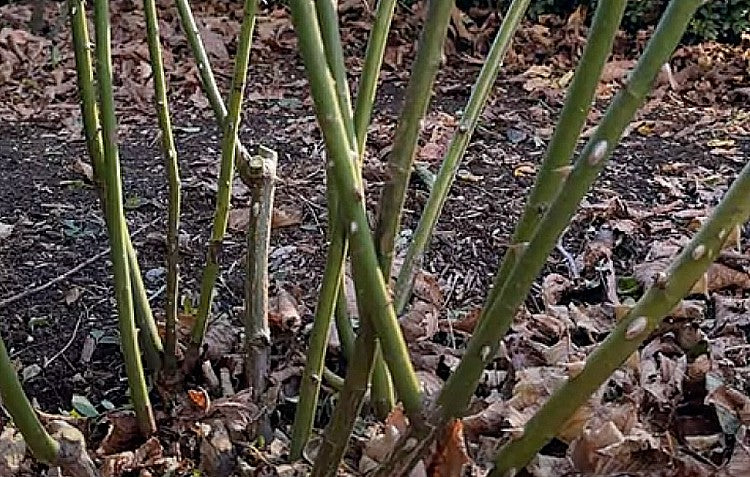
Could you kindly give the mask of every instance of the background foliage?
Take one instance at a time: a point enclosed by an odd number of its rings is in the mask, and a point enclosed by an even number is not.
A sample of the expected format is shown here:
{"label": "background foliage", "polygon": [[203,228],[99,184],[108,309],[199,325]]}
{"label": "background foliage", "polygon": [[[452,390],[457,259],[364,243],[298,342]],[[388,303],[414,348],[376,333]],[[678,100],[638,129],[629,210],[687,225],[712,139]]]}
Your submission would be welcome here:
{"label": "background foliage", "polygon": [[[742,33],[750,31],[750,0],[712,0],[699,9],[689,28],[688,42],[697,42],[703,40],[716,40],[732,42],[738,42]],[[628,32],[635,32],[655,24],[667,4],[667,0],[629,0],[622,24]],[[582,5],[586,7],[590,17],[598,0],[534,0],[530,6],[528,14],[533,20],[544,14],[570,15],[576,8]],[[475,7],[484,8],[496,4],[498,0],[457,0],[457,4],[465,10]],[[510,5],[510,0],[499,0],[501,9],[505,10]]]}

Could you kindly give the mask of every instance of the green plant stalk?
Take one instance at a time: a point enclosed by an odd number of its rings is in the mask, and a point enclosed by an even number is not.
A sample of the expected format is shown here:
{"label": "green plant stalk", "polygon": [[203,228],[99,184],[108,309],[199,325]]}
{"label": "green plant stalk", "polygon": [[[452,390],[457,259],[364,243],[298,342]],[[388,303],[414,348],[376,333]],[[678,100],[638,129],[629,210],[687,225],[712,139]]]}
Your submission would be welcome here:
{"label": "green plant stalk", "polygon": [[381,69],[388,35],[396,3],[396,0],[380,0],[377,6],[374,23],[367,44],[364,64],[358,88],[354,113],[354,120],[357,148],[360,158],[360,163],[364,158],[367,132],[371,119],[378,81]]}
{"label": "green plant stalk", "polygon": [[[333,453],[320,452],[319,458],[338,465],[345,449],[354,415],[358,413],[364,394],[360,396],[359,389],[366,387],[377,345],[375,340],[366,335],[366,328],[371,326],[377,330],[385,360],[393,376],[393,381],[408,413],[417,423],[421,415],[421,391],[397,319],[390,302],[385,282],[379,268],[377,257],[364,206],[364,195],[360,184],[356,161],[358,154],[353,150],[349,141],[326,58],[312,0],[294,0],[290,3],[293,21],[299,40],[299,46],[309,80],[318,119],[326,144],[333,170],[331,176],[339,194],[340,214],[344,218],[351,248],[352,266],[360,316],[372,316],[371,320],[363,319],[359,342],[365,341],[361,348],[374,350],[349,365],[344,391],[339,395],[339,403],[327,435],[341,451]],[[333,466],[317,463],[318,473]],[[353,377],[355,373],[364,380],[364,385]]]}
{"label": "green plant stalk", "polygon": [[45,429],[23,390],[2,338],[0,336],[0,401],[7,410],[35,458],[49,465],[61,467],[66,475],[73,477],[94,477],[98,475],[93,463],[86,452],[84,436],[78,430],[62,421],[54,420],[49,423],[50,433]]}
{"label": "green plant stalk", "polygon": [[[335,220],[338,206],[330,198],[335,193],[329,188],[329,237],[330,242],[314,319],[306,355],[306,364],[303,372],[299,398],[292,430],[290,456],[292,460],[299,460],[312,431],[319,392],[331,322],[337,302],[337,296],[345,297],[340,289],[343,280],[343,264],[346,256],[347,244],[345,233],[342,229],[341,222]],[[343,311],[344,319],[352,326],[345,307]]]}
{"label": "green plant stalk", "polygon": [[403,312],[410,298],[414,269],[421,258],[430,239],[454,180],[460,162],[464,155],[501,67],[513,37],[527,9],[530,0],[514,0],[510,7],[494,40],[485,62],[479,74],[463,114],[446,153],[410,244],[396,282],[395,293],[395,305],[398,315]]}
{"label": "green plant stalk", "polygon": [[[342,287],[344,266],[348,247],[346,234],[339,216],[338,195],[334,187],[327,187],[329,225],[329,248],[314,320],[293,428],[290,456],[294,460],[301,458],[303,450],[312,431],[323,369],[327,342],[334,313],[338,313],[337,324],[345,339],[350,341],[343,347],[351,349],[354,338],[350,320],[346,313],[346,305]],[[341,116],[344,121],[350,146],[355,147],[356,138],[352,115],[351,103],[335,1],[322,1],[315,4],[328,66],[334,81]],[[385,417],[395,404],[395,398],[389,373],[381,355],[376,350],[376,370],[373,376],[373,403],[379,416]],[[328,181],[333,182],[332,170],[327,168]]]}
{"label": "green plant stalk", "polygon": [[339,28],[339,20],[337,10],[338,0],[323,0],[315,2],[317,17],[329,68],[334,81],[339,105],[350,143],[353,148],[356,141],[351,100],[342,45]]}
{"label": "green plant stalk", "polygon": [[[91,159],[95,185],[106,218],[106,189],[103,174],[103,154],[95,84],[90,49],[90,44],[84,0],[68,0],[68,5],[74,48],[74,52],[86,143],[88,152]],[[161,366],[162,345],[148,299],[146,289],[138,266],[137,257],[129,233],[126,233],[126,243],[136,316],[140,331],[139,336],[148,365],[153,370],[158,371]]]}
{"label": "green plant stalk", "polygon": [[515,312],[526,296],[532,284],[555,245],[559,235],[570,222],[580,201],[596,178],[630,121],[650,90],[652,84],[662,65],[667,61],[679,41],[701,0],[671,0],[663,18],[625,86],[616,96],[607,110],[599,126],[581,153],[573,170],[542,220],[530,242],[526,245],[497,300],[490,304],[486,320],[478,324],[460,364],[445,386],[438,399],[438,404],[450,419],[465,409],[485,365],[493,359],[501,339],[510,327]]}
{"label": "green plant stalk", "polygon": [[323,373],[323,378],[329,385],[334,391],[341,392],[344,387],[344,379],[338,375],[328,368],[324,366]]}
{"label": "green plant stalk", "polygon": [[[315,1],[318,21],[329,68],[335,83],[338,102],[347,132],[350,147],[359,153],[357,164],[359,183],[362,184],[361,169],[362,152],[357,147],[357,137],[362,136],[366,131],[355,131],[351,102],[343,51],[339,28],[339,22],[335,0]],[[373,382],[372,391],[373,397],[372,402],[376,415],[383,420],[395,405],[395,397],[390,375],[378,348],[376,354],[375,370],[372,375]],[[335,205],[339,198],[334,189],[329,194],[329,202],[331,210],[339,208]],[[334,212],[330,217],[339,217],[338,213]],[[342,255],[341,267],[343,267],[345,255]],[[372,319],[365,315],[362,320]],[[330,324],[330,314],[326,326]],[[341,224],[334,224],[337,229]],[[333,269],[337,264],[332,264]]]}
{"label": "green plant stalk", "polygon": [[[184,32],[196,63],[204,92],[214,113],[214,116],[222,131],[224,130],[227,117],[227,109],[216,81],[211,64],[188,0],[175,0],[181,27]],[[235,154],[238,174],[244,183],[246,179],[246,172],[250,155],[238,137]]]}
{"label": "green plant stalk", "polygon": [[228,221],[232,181],[240,121],[242,103],[246,82],[257,4],[257,0],[245,0],[243,18],[238,45],[229,102],[229,111],[224,124],[224,131],[222,143],[222,157],[218,182],[218,187],[212,232],[208,249],[206,264],[203,272],[198,313],[191,334],[191,341],[186,358],[186,369],[191,369],[197,361],[205,333],[213,299],[213,291],[219,270],[219,258]]}
{"label": "green plant stalk", "polygon": [[342,273],[338,292],[336,297],[335,314],[335,319],[336,327],[344,356],[348,362],[352,362],[354,353],[354,345],[356,337],[352,323],[348,313],[348,305],[345,293],[345,286],[344,277]]}
{"label": "green plant stalk", "polygon": [[163,346],[149,300],[148,293],[144,284],[136,250],[133,245],[126,223],[124,229],[128,262],[128,269],[133,297],[135,317],[138,328],[138,339],[142,346],[146,363],[153,372],[159,372],[162,366]]}
{"label": "green plant stalk", "polygon": [[383,276],[379,269],[375,249],[364,206],[364,196],[358,181],[356,162],[357,153],[350,148],[337,100],[335,89],[328,69],[324,67],[326,60],[312,0],[292,0],[291,5],[293,22],[299,38],[300,50],[309,79],[318,118],[333,167],[334,186],[338,189],[342,216],[345,217],[351,250],[352,264],[358,306],[362,315],[367,308],[373,309],[373,325],[381,342],[384,357],[393,376],[397,391],[410,415],[419,416],[421,407],[421,391],[395,314],[391,305]]}
{"label": "green plant stalk", "polygon": [[349,437],[352,433],[356,419],[360,414],[373,369],[377,348],[377,340],[373,338],[376,332],[370,328],[370,322],[365,320],[362,324],[363,329],[357,337],[355,343],[358,357],[358,361],[364,361],[364,365],[348,366],[343,390],[339,394],[339,398],[335,407],[332,418],[324,433],[311,474],[312,477],[333,477],[337,475],[339,465],[347,447]]}
{"label": "green plant stalk", "polygon": [[[510,273],[518,258],[519,244],[529,241],[546,211],[565,181],[568,167],[576,145],[594,100],[601,73],[611,51],[627,2],[626,0],[613,0],[608,2],[599,2],[593,18],[586,44],[571,84],[567,93],[567,97],[533,187],[493,284],[486,302],[491,304],[502,290]],[[482,321],[489,307],[485,306],[479,320]]]}
{"label": "green plant stalk", "polygon": [[375,230],[375,238],[379,261],[384,278],[389,279],[394,250],[395,240],[398,232],[409,179],[412,167],[422,120],[429,105],[433,84],[440,64],[443,46],[454,5],[454,0],[430,0],[424,27],[419,42],[419,48],[412,68],[395,134],[392,151],[387,166],[387,179],[378,205],[378,218]]}
{"label": "green plant stalk", "polygon": [[[485,319],[479,322],[459,365],[444,386],[428,419],[432,429],[439,429],[452,418],[457,417],[464,411],[470,400],[485,366],[493,360],[502,338],[510,327],[514,315],[553,248],[560,234],[570,222],[581,200],[605,164],[614,147],[619,141],[626,127],[647,95],[656,76],[677,45],[701,0],[672,0],[623,90],[618,93],[608,108],[599,126],[583,150],[559,193],[545,214],[530,242],[525,243],[500,295],[490,303]],[[402,448],[376,475],[399,475],[413,466],[419,458],[418,452]],[[423,450],[426,439],[421,439],[419,448]],[[416,436],[408,435],[404,439]]]}
{"label": "green plant stalk", "polygon": [[157,9],[155,0],[144,0],[144,8],[149,52],[154,82],[154,97],[161,134],[162,147],[168,181],[168,219],[166,243],[167,255],[167,268],[165,308],[166,321],[165,334],[164,366],[167,373],[176,371],[176,328],[178,308],[179,258],[179,247],[178,240],[180,213],[180,179],[177,153],[171,123],[167,92],[167,87],[161,48]]}
{"label": "green plant stalk", "polygon": [[112,80],[109,5],[107,0],[95,0],[95,32],[99,94],[101,105],[102,142],[103,146],[107,197],[106,201],[107,223],[109,231],[114,277],[116,299],[118,307],[120,339],[131,397],[133,403],[140,432],[144,436],[149,436],[157,430],[151,407],[139,350],[128,266],[126,230],[127,230],[122,203],[122,189],[117,138],[117,128]]}
{"label": "green plant stalk", "polygon": [[255,181],[251,190],[250,217],[247,233],[247,268],[248,266],[245,291],[245,314],[246,358],[245,369],[248,386],[252,389],[254,399],[260,400],[266,388],[266,378],[269,372],[270,360],[271,335],[268,320],[268,254],[270,247],[270,241],[277,162],[277,155],[275,151],[261,147],[257,155],[252,158],[249,165],[250,177]]}
{"label": "green plant stalk", "polygon": [[659,326],[664,316],[677,306],[719,254],[728,233],[735,227],[745,222],[750,214],[750,163],[748,163],[709,219],[656,284],[650,288],[607,338],[586,360],[586,364],[579,374],[570,377],[549,399],[526,425],[522,436],[508,442],[498,454],[492,476],[516,475],[514,471],[522,469],[548,441],[552,439],[569,419],[629,356],[636,352],[645,339]]}
{"label": "green plant stalk", "polygon": [[59,452],[59,443],[51,437],[42,424],[27,397],[18,378],[16,371],[8,354],[4,341],[0,338],[0,395],[3,407],[7,409],[15,424],[23,435],[24,439],[35,457],[45,463],[54,465],[58,458]]}
{"label": "green plant stalk", "polygon": [[[329,247],[306,357],[306,363],[300,387],[300,394],[292,430],[292,438],[290,456],[292,460],[300,459],[313,427],[330,328],[343,278],[345,261],[348,248],[348,242],[339,211],[338,196],[335,189],[329,185],[326,190],[329,222],[328,231]],[[326,63],[334,83],[341,115],[347,130],[348,139],[351,145],[355,142],[350,96],[338,23],[337,6],[335,0],[324,0],[315,3],[317,21],[320,27],[326,58]],[[326,173],[328,183],[333,182],[332,171],[328,166]]]}

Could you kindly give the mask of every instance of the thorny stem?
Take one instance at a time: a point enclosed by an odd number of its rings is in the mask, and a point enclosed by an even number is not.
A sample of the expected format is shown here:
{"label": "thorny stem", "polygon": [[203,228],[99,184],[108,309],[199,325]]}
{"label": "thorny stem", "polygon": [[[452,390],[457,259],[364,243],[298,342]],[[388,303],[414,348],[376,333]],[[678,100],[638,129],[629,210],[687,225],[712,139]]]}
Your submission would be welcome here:
{"label": "thorny stem", "polygon": [[[357,164],[359,184],[362,185],[361,168],[362,152],[357,149],[357,137],[362,135],[362,131],[356,131],[352,115],[351,102],[342,45],[338,25],[338,18],[335,0],[315,1],[318,20],[321,31],[323,44],[326,54],[328,66],[334,81],[338,102],[347,132],[350,147],[359,153]],[[376,354],[375,369],[372,375],[372,384],[373,404],[376,415],[383,420],[395,405],[395,397],[390,375],[378,348]],[[328,187],[329,215],[333,218],[340,217],[338,204],[339,196],[335,188]],[[340,230],[342,224],[332,222],[332,234],[346,234]],[[324,326],[330,326],[331,315],[327,315],[327,322],[321,324]],[[360,319],[367,320],[372,318],[364,314]],[[340,263],[343,268],[345,255],[343,255]],[[348,244],[345,240],[343,247],[348,250]],[[337,264],[331,264],[332,268]]]}
{"label": "thorny stem", "polygon": [[7,410],[36,458],[51,465],[56,461],[59,451],[59,445],[47,432],[30,403],[22,387],[4,342],[0,336],[0,396],[3,407]]}
{"label": "thorny stem", "polygon": [[329,68],[333,79],[340,109],[350,143],[353,147],[356,141],[350,92],[347,77],[342,43],[339,30],[339,20],[337,10],[338,0],[321,0],[315,2],[318,21]]}
{"label": "thorny stem", "polygon": [[230,205],[231,189],[242,103],[247,77],[247,73],[257,6],[257,0],[245,0],[243,18],[238,45],[229,102],[229,110],[224,125],[222,145],[222,157],[219,175],[215,214],[201,286],[200,299],[196,320],[191,333],[191,341],[185,361],[186,370],[191,370],[197,361],[205,333],[213,299],[213,292],[219,269],[219,259],[227,226]]}
{"label": "thorny stem", "polygon": [[[79,92],[83,119],[84,131],[87,148],[92,164],[95,185],[106,220],[108,216],[106,210],[106,188],[104,176],[103,150],[97,102],[97,96],[90,50],[90,43],[86,15],[85,0],[69,0],[68,5],[72,34]],[[139,336],[148,365],[152,370],[157,371],[161,368],[162,346],[138,263],[137,256],[129,234],[126,229],[126,244],[136,319],[140,329]]]}
{"label": "thorny stem", "polygon": [[[678,43],[701,0],[672,0],[623,90],[616,95],[606,112],[599,126],[584,148],[566,181],[547,211],[529,242],[525,244],[499,296],[487,305],[489,309],[484,320],[480,321],[470,341],[459,365],[442,390],[428,418],[434,428],[442,428],[448,421],[464,412],[485,366],[493,360],[502,338],[510,327],[515,312],[526,296],[530,287],[556,243],[558,237],[569,223],[579,203],[604,165],[628,124],[648,93],[655,77]],[[413,466],[419,458],[419,453],[401,448],[387,464],[381,467],[376,475],[401,475]],[[404,436],[405,441],[417,434],[418,430]]]}
{"label": "thorny stem", "polygon": [[[214,113],[214,116],[222,131],[224,130],[227,117],[227,109],[216,81],[210,61],[203,42],[194,16],[188,0],[175,0],[181,27],[184,32],[196,63],[204,92]],[[250,155],[238,138],[236,145],[236,165],[238,174],[243,181],[247,179],[246,172]]]}
{"label": "thorny stem", "polygon": [[419,42],[419,48],[412,68],[395,134],[392,151],[387,166],[387,178],[378,206],[378,217],[375,229],[375,238],[379,261],[384,278],[389,279],[393,257],[395,241],[399,228],[422,119],[426,112],[431,98],[433,85],[441,59],[443,46],[454,5],[454,0],[430,0],[424,27]]}
{"label": "thorny stem", "polygon": [[[338,103],[337,96],[326,62],[326,58],[312,0],[292,0],[291,5],[293,22],[299,38],[300,50],[309,79],[318,120],[322,130],[333,169],[334,184],[339,192],[340,213],[346,220],[346,229],[350,241],[353,272],[360,316],[365,316],[366,310],[371,311],[372,325],[377,331],[385,359],[394,379],[394,383],[408,413],[418,421],[421,408],[421,393],[396,316],[391,305],[383,276],[380,272],[363,202],[363,193],[358,184],[358,174],[355,158],[359,156],[350,146]],[[332,436],[345,442],[349,434]],[[343,403],[347,398],[345,389],[340,398]],[[333,459],[337,464],[340,460],[341,455],[335,455]],[[369,326],[367,320],[363,320],[363,326]],[[350,367],[348,373],[354,372]]]}
{"label": "thorny stem", "polygon": [[120,338],[130,392],[140,431],[143,436],[149,436],[156,431],[156,427],[149,398],[138,344],[128,266],[126,229],[127,230],[122,203],[122,190],[119,155],[117,141],[117,128],[112,80],[109,5],[108,0],[95,0],[95,27],[98,80],[101,114],[104,176],[106,178],[107,206],[108,225],[114,274],[115,292],[118,309]]}
{"label": "thorny stem", "polygon": [[360,156],[360,162],[364,160],[367,131],[370,123],[375,96],[385,50],[386,43],[395,7],[396,0],[379,0],[376,11],[375,18],[366,49],[363,69],[358,88],[354,113],[354,121],[356,137],[357,150]]}
{"label": "thorny stem", "polygon": [[167,254],[166,260],[167,264],[165,311],[166,319],[165,336],[164,366],[167,373],[173,373],[176,369],[176,330],[178,303],[179,263],[179,248],[178,239],[180,215],[180,179],[177,153],[171,123],[167,92],[167,88],[160,41],[159,22],[155,0],[144,0],[144,6],[149,52],[154,82],[154,98],[161,134],[162,148],[168,180],[168,218],[166,244]]}
{"label": "thorny stem", "polygon": [[344,383],[344,388],[340,393],[331,421],[326,429],[311,473],[312,477],[332,477],[337,475],[338,467],[347,445],[348,439],[353,430],[356,418],[360,413],[372,372],[377,348],[377,341],[373,338],[375,331],[366,329],[371,325],[368,321],[362,321],[363,329],[357,337],[355,343],[355,348],[358,354],[357,361],[363,361],[364,365],[349,365]]}
{"label": "thorny stem", "polygon": [[397,313],[402,314],[410,298],[414,270],[421,258],[434,230],[461,160],[465,153],[474,130],[479,120],[484,106],[489,96],[513,37],[528,7],[529,0],[514,0],[508,10],[474,86],[469,100],[443,160],[426,205],[423,210],[397,278],[395,290],[395,304]]}
{"label": "thorny stem", "polygon": [[[487,299],[487,303],[491,304],[501,291],[512,269],[518,258],[519,244],[529,241],[536,228],[565,181],[570,170],[570,160],[592,104],[603,68],[610,54],[626,5],[627,0],[614,0],[609,2],[600,2],[597,6],[585,47],[568,92],[567,97],[533,187],[518,223]],[[479,320],[482,321],[489,307],[485,306]]]}
{"label": "thorny stem", "polygon": [[336,311],[337,297],[346,300],[342,289],[343,281],[343,266],[347,248],[346,234],[342,229],[342,222],[334,218],[337,207],[330,199],[334,192],[329,186],[329,247],[316,309],[306,355],[306,363],[300,386],[300,393],[293,426],[290,456],[292,460],[300,459],[312,430],[324,364],[326,348],[330,331],[331,318],[335,312],[344,314],[343,318],[351,328],[350,319],[346,312],[346,302]]}
{"label": "thorny stem", "polygon": [[[340,217],[337,191],[330,185],[327,189],[329,224],[329,248],[313,324],[292,435],[291,458],[299,460],[313,427],[315,410],[318,398],[327,342],[332,318],[335,312],[337,328],[344,340],[350,340],[343,346],[346,350],[354,340],[351,322],[347,314],[346,301],[342,287],[344,266],[348,247],[348,241]],[[351,102],[342,47],[338,25],[338,18],[335,1],[316,2],[317,18],[320,26],[328,67],[334,82],[339,105],[351,147],[361,138],[363,147],[369,115],[355,127],[352,117]],[[373,379],[373,402],[377,414],[383,417],[394,407],[395,400],[390,375],[380,353],[376,351],[376,361]],[[375,50],[368,45],[367,63],[362,80],[371,91],[364,94],[373,96],[384,48],[386,36],[369,40]],[[331,168],[327,168],[329,184],[333,182]],[[363,151],[359,147],[359,164],[363,156]],[[369,107],[373,106],[371,97]]]}
{"label": "thorny stem", "polygon": [[0,401],[7,410],[34,456],[41,461],[50,465],[62,467],[66,474],[75,477],[96,477],[96,470],[90,458],[86,452],[85,441],[80,431],[62,422],[54,421],[49,424],[51,432],[47,432],[24,392],[1,336],[0,338]]}
{"label": "thorny stem", "polygon": [[586,402],[590,397],[628,357],[632,355],[649,335],[658,328],[664,316],[672,310],[691,289],[718,255],[730,230],[746,221],[750,215],[750,163],[748,163],[712,215],[665,273],[665,280],[651,287],[605,340],[586,360],[586,364],[579,374],[573,375],[556,391],[526,425],[522,436],[508,442],[501,450],[496,459],[491,476],[509,476],[525,466],[546,443],[550,441],[580,406]]}

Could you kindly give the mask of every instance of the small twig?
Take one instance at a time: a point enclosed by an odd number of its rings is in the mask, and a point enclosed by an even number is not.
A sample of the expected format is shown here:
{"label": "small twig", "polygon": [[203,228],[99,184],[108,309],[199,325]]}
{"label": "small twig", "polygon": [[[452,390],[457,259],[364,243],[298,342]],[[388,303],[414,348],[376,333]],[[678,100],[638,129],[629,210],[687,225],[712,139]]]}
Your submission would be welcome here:
{"label": "small twig", "polygon": [[[50,358],[45,360],[43,367],[47,367],[55,360],[68,350],[75,340],[83,317],[83,313],[81,313],[78,318],[73,331],[70,338],[66,344],[54,355]],[[88,317],[88,309],[86,309],[85,313]]]}
{"label": "small twig", "polygon": [[557,241],[556,248],[561,254],[566,261],[572,278],[576,279],[580,277],[580,273],[577,266],[574,258],[565,248],[563,244],[563,240],[564,232]]}
{"label": "small twig", "polygon": [[[0,308],[5,307],[24,298],[45,290],[62,281],[110,253],[110,248],[108,248],[71,269],[66,272],[43,284],[33,288],[24,290],[24,291],[0,301]],[[132,234],[133,238],[155,222],[154,221],[142,227]]]}
{"label": "small twig", "polygon": [[168,285],[164,284],[158,289],[148,297],[148,302],[152,302],[158,297],[166,290],[167,286]]}

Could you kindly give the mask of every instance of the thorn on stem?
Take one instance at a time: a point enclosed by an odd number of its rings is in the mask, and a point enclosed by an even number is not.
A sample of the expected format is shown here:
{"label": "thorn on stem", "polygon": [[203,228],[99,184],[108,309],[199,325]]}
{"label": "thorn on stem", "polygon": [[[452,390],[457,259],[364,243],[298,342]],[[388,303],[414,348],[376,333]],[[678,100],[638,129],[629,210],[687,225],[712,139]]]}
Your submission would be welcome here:
{"label": "thorn on stem", "polygon": [[691,255],[694,260],[700,260],[704,256],[706,252],[706,248],[704,244],[700,244],[693,250]]}
{"label": "thorn on stem", "polygon": [[577,361],[568,364],[568,374],[570,379],[577,377],[582,372],[585,367],[586,363],[585,361]]}
{"label": "thorn on stem", "polygon": [[559,174],[562,179],[567,179],[574,168],[571,164],[566,166],[560,167],[556,169],[555,168],[555,173]]}
{"label": "thorn on stem", "polygon": [[626,330],[625,336],[627,340],[631,340],[636,338],[642,334],[646,330],[648,323],[648,318],[644,316],[640,316],[631,321]]}
{"label": "thorn on stem", "polygon": [[608,147],[608,142],[605,140],[601,140],[594,146],[593,150],[588,158],[589,164],[593,166],[598,165],[604,158],[606,154]]}
{"label": "thorn on stem", "polygon": [[664,272],[659,272],[656,277],[655,283],[654,283],[656,287],[660,289],[664,289],[667,287],[669,278],[667,274]]}
{"label": "thorn on stem", "polygon": [[480,355],[480,357],[483,362],[486,362],[490,356],[491,352],[491,349],[489,345],[486,345],[481,348]]}

